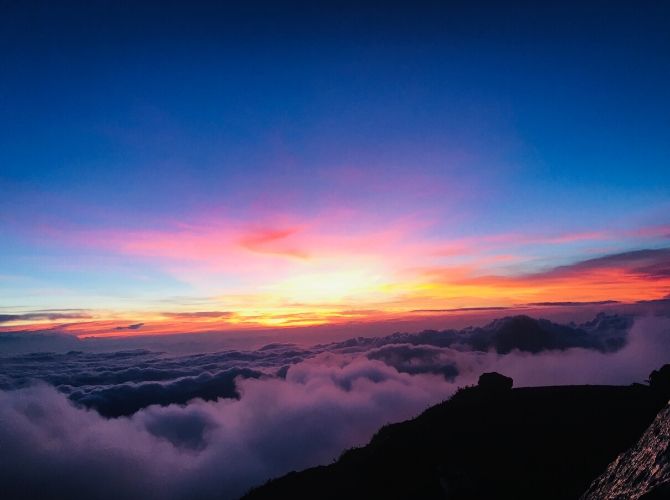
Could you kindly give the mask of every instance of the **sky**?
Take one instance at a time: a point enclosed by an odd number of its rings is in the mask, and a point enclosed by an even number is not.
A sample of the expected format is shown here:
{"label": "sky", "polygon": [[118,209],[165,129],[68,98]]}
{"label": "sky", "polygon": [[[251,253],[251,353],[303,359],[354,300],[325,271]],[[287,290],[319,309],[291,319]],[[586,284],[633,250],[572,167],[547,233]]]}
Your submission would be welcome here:
{"label": "sky", "polygon": [[670,32],[666,29],[670,7],[664,2],[434,2],[402,3],[216,2],[4,2],[0,7],[0,331],[60,327],[79,335],[111,336],[368,322],[454,309],[502,307],[554,302],[648,301],[670,297]]}

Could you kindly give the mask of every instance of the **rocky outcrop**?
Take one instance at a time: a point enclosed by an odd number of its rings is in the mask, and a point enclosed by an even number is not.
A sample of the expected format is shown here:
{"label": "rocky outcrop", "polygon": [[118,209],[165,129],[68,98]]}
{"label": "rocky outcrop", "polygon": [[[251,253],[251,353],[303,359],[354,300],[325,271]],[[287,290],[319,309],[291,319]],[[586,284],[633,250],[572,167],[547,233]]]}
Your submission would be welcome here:
{"label": "rocky outcrop", "polygon": [[478,380],[478,387],[482,390],[494,392],[511,390],[513,386],[513,379],[496,372],[488,372],[481,375]]}
{"label": "rocky outcrop", "polygon": [[670,499],[670,406],[666,406],[657,416],[655,420],[634,446],[627,451],[618,456],[616,460],[610,464],[606,471],[592,483],[586,493],[582,496],[582,500],[651,500]]}

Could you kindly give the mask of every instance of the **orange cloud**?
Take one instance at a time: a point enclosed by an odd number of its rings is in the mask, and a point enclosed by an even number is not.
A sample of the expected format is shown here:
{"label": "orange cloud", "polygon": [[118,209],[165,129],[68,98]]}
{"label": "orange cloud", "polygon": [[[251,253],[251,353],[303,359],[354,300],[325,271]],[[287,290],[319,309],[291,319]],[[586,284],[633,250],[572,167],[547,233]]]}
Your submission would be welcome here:
{"label": "orange cloud", "polygon": [[431,283],[436,295],[453,298],[459,296],[495,298],[506,304],[548,301],[590,301],[617,300],[627,302],[656,299],[670,294],[670,249],[636,251],[610,255],[555,268],[542,272],[517,276],[486,276],[472,277],[450,274],[450,270],[437,270],[433,272],[434,278]]}

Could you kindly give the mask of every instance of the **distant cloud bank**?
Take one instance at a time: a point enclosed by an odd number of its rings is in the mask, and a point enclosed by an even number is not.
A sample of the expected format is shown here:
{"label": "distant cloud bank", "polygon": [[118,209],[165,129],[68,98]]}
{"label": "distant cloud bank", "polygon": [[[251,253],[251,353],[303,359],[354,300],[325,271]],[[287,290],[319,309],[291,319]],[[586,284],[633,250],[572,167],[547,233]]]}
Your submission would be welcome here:
{"label": "distant cloud bank", "polygon": [[[39,353],[0,357],[0,440],[4,445],[0,461],[0,481],[8,497],[66,497],[183,499],[188,498],[236,498],[255,485],[282,473],[332,461],[347,447],[364,444],[382,424],[409,418],[452,394],[457,387],[474,383],[483,371],[498,371],[513,377],[517,386],[554,384],[603,383],[624,384],[644,380],[651,370],[670,360],[670,319],[661,317],[632,319],[629,315],[601,315],[578,325],[563,325],[522,316],[499,319],[483,327],[353,339],[308,347],[277,343],[252,351],[234,350],[178,356],[143,350],[90,353],[75,351],[61,354]],[[107,486],[112,476],[115,486],[111,492]]]}

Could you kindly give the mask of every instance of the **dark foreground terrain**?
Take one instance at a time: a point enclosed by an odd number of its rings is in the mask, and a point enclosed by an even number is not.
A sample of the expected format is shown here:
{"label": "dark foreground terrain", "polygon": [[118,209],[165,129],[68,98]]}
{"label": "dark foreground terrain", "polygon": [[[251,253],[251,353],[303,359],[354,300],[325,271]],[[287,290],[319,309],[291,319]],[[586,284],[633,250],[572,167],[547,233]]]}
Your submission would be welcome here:
{"label": "dark foreground terrain", "polygon": [[[670,404],[659,413],[654,421],[635,445],[617,457],[615,461],[611,463],[605,472],[595,480],[582,498],[584,500],[670,500]],[[655,379],[665,379],[670,371],[670,364],[659,371],[654,371],[650,377],[650,381],[653,386]]]}
{"label": "dark foreground terrain", "polygon": [[487,387],[482,385],[461,390],[450,400],[430,408],[416,419],[383,427],[365,447],[346,451],[336,463],[289,474],[252,490],[245,498],[249,500],[286,498],[311,499],[373,498],[396,499],[564,499],[578,499],[615,458],[634,444],[651,423],[667,401],[668,392],[654,385],[545,387],[506,389],[503,376],[502,386]]}

